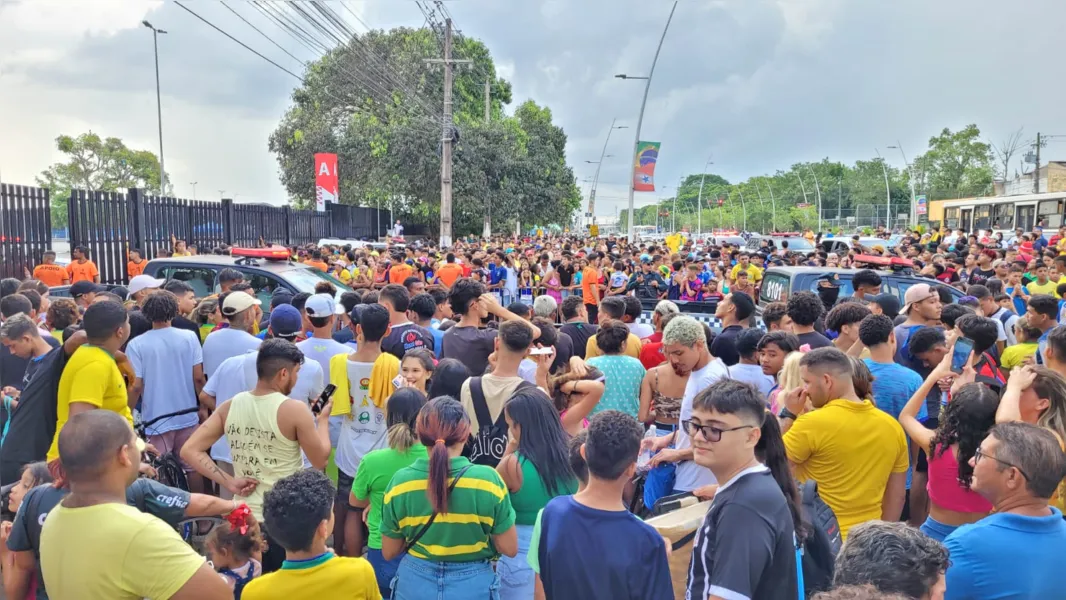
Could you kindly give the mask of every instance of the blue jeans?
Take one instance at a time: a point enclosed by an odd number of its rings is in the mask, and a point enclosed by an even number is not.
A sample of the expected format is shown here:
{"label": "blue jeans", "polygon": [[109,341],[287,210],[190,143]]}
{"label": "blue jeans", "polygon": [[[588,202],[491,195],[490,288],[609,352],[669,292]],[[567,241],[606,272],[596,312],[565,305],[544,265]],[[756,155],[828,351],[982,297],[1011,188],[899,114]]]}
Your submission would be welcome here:
{"label": "blue jeans", "polygon": [[533,525],[516,525],[518,540],[518,554],[513,558],[501,556],[497,565],[497,570],[500,580],[500,600],[533,600],[535,584],[535,573],[527,562],[527,558],[533,531]]}
{"label": "blue jeans", "polygon": [[395,576],[398,568],[403,556],[398,557],[391,560],[385,560],[380,549],[369,548],[365,557],[373,568],[381,594],[384,600],[391,598],[391,581]]}
{"label": "blue jeans", "polygon": [[488,560],[457,563],[429,561],[406,555],[402,559],[396,574],[391,584],[392,600],[500,600],[499,590],[500,584],[499,578]]}
{"label": "blue jeans", "polygon": [[[644,490],[644,505],[649,511],[659,499],[672,494],[676,478],[676,463],[662,463],[648,472],[645,479]],[[671,434],[676,427],[664,427],[657,423],[656,427],[658,436]]]}
{"label": "blue jeans", "polygon": [[941,542],[957,528],[957,526],[946,525],[935,520],[931,517],[927,517],[926,521],[919,527],[920,531],[931,538]]}

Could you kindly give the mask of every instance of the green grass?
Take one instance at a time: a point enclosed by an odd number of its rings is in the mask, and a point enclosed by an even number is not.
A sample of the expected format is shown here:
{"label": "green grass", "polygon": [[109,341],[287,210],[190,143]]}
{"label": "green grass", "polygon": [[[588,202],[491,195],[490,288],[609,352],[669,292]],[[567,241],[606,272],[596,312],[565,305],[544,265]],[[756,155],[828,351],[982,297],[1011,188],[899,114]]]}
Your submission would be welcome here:
{"label": "green grass", "polygon": [[333,483],[335,487],[338,479],[338,470],[334,461],[335,450],[331,450],[325,470],[326,474]]}

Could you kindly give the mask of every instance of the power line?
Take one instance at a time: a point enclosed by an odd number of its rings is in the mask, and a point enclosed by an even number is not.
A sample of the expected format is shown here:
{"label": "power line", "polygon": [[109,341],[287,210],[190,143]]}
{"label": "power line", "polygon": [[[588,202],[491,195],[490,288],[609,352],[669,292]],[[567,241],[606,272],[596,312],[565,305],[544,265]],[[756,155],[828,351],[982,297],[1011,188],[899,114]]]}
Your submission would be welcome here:
{"label": "power line", "polygon": [[204,18],[184,5],[179,1],[175,0],[175,4],[177,5],[217,31],[274,66],[302,82],[303,78],[278,64],[242,42]]}
{"label": "power line", "polygon": [[242,15],[226,4],[225,0],[220,0],[221,4],[259,34],[273,44],[279,49],[293,59],[305,66],[306,66],[306,62],[298,58],[267,35],[261,30],[246,19]]}

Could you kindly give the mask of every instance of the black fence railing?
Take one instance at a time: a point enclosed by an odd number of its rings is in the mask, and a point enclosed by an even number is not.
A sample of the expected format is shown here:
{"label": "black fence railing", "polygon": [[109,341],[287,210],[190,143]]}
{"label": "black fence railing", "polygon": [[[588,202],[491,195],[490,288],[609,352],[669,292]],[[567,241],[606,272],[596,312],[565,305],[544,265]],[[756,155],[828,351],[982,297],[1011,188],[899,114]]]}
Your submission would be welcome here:
{"label": "black fence railing", "polygon": [[51,236],[50,199],[48,190],[35,187],[6,184],[0,184],[0,277],[11,277],[23,279],[27,270],[32,271],[34,266],[40,262],[44,251],[51,248]]}

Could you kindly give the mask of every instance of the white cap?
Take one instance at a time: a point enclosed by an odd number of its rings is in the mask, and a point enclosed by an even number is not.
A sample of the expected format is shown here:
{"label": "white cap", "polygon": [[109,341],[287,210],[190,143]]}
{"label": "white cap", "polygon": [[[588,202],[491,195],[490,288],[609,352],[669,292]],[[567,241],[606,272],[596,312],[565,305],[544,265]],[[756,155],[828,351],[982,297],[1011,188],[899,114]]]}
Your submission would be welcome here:
{"label": "white cap", "polygon": [[262,304],[260,300],[242,291],[237,292],[231,292],[226,298],[221,311],[224,316],[231,317],[236,315],[254,306]]}
{"label": "white cap", "polygon": [[151,276],[142,274],[136,276],[131,279],[128,288],[130,297],[137,293],[146,289],[153,289],[161,287],[165,283],[165,279],[158,279]]}
{"label": "white cap", "polygon": [[333,297],[327,294],[316,294],[307,299],[305,306],[305,311],[309,317],[327,317],[333,315],[340,315],[345,314],[344,307],[336,304]]}

